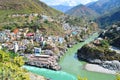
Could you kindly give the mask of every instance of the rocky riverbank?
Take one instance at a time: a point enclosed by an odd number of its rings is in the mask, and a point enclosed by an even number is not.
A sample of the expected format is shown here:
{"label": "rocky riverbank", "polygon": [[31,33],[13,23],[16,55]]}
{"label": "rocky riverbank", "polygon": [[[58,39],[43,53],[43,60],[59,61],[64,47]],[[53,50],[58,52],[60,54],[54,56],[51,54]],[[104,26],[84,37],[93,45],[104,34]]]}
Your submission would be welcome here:
{"label": "rocky riverbank", "polygon": [[[105,73],[106,73],[106,69],[109,69],[107,70],[109,74],[109,70],[114,72],[120,72],[120,54],[116,53],[115,51],[111,51],[109,48],[109,46],[105,40],[100,39],[96,39],[95,41],[88,44],[84,46],[80,49],[78,50],[77,55],[78,59],[86,61],[90,63],[92,63],[92,64],[86,66],[88,67],[87,70],[93,71],[97,71],[98,73],[99,71],[104,72],[104,68],[105,69]],[[95,69],[95,70],[93,69],[96,67],[101,70],[96,70],[97,68]],[[98,65],[96,66],[96,65],[93,64],[96,64]],[[93,68],[91,68],[92,65]],[[90,66],[90,69],[89,67]]]}
{"label": "rocky riverbank", "polygon": [[110,74],[116,74],[116,72],[115,71],[104,68],[99,65],[95,64],[89,64],[89,63],[85,65],[85,69],[89,71],[97,72]]}
{"label": "rocky riverbank", "polygon": [[96,60],[92,61],[92,62],[85,65],[85,69],[89,71],[99,72],[104,73],[111,74],[115,74],[120,72],[120,62],[116,60],[112,61],[101,61],[101,63],[99,59],[98,61]]}

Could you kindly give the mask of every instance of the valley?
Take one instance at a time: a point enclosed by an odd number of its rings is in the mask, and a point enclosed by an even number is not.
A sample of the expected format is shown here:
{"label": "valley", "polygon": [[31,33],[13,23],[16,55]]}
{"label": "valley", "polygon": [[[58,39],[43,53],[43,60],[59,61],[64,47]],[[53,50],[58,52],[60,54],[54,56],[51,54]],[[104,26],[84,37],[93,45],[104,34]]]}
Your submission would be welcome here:
{"label": "valley", "polygon": [[92,1],[88,0],[88,2],[70,1],[63,2],[59,3],[60,0],[56,1],[36,0],[1,0],[0,3],[0,80],[119,80],[120,78],[120,15],[120,0],[108,0],[104,1],[102,0],[98,0]]}

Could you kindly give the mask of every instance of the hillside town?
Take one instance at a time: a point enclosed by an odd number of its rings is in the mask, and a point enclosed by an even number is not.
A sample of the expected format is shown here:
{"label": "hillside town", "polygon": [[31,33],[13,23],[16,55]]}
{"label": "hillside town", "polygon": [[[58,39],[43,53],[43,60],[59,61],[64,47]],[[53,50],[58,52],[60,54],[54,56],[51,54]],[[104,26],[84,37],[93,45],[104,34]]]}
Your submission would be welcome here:
{"label": "hillside town", "polygon": [[[49,68],[55,70],[59,70],[61,69],[57,62],[58,62],[59,58],[63,55],[64,55],[68,48],[75,44],[79,43],[77,42],[80,42],[73,39],[72,39],[73,37],[79,35],[80,33],[79,27],[77,27],[71,28],[68,24],[64,24],[63,27],[66,32],[65,31],[66,35],[64,36],[59,36],[49,35],[51,36],[43,35],[42,33],[43,29],[39,29],[35,32],[30,32],[30,29],[28,28],[17,28],[11,31],[11,30],[6,29],[0,32],[0,36],[1,48],[10,51],[14,52],[14,54],[19,54],[17,55],[23,56],[28,59],[26,62],[26,64],[30,65],[34,65],[35,66]],[[83,39],[79,40],[82,41],[82,40]]]}
{"label": "hillside town", "polygon": [[[29,33],[28,30],[29,32],[28,28],[24,28],[26,29],[15,29],[13,32],[9,30],[5,30],[0,32],[0,36],[1,48],[4,48],[8,50],[8,51],[12,51],[16,54],[20,54],[18,55],[23,56],[29,57],[30,61],[34,55],[34,57],[41,57],[43,56],[46,60],[50,61],[48,60],[50,59],[46,59],[48,58],[51,57],[52,59],[51,60],[56,59],[53,61],[57,61],[57,59],[52,56],[55,56],[55,51],[57,55],[63,54],[63,52],[65,49],[64,47],[62,52],[62,49],[61,52],[58,47],[56,47],[56,43],[60,45],[61,44],[65,41],[64,38],[56,36],[52,36],[46,37],[48,36],[43,36],[43,35],[37,32],[38,33]],[[58,62],[54,62],[55,64]],[[61,53],[59,54],[58,54],[59,52]],[[41,61],[42,63],[42,60]]]}
{"label": "hillside town", "polygon": [[[39,18],[38,22],[42,23],[46,23],[46,24],[54,22],[56,22],[62,25],[61,28],[63,29],[64,33],[65,34],[59,35],[53,35],[43,33],[46,32],[46,28],[38,28],[33,31],[32,30],[32,29],[28,27],[22,28],[15,28],[11,30],[9,29],[5,29],[1,31],[0,32],[0,36],[1,48],[6,50],[14,52],[14,54],[17,54],[24,57],[28,59],[26,62],[27,65],[32,65],[40,67],[43,67],[55,70],[59,70],[61,69],[58,63],[57,63],[59,59],[62,55],[64,55],[68,48],[73,47],[71,46],[80,42],[84,41],[85,38],[87,38],[90,27],[86,27],[70,25],[69,23],[65,22],[65,19],[69,17],[65,16],[62,18],[61,19],[63,20],[58,21],[55,19],[53,19],[49,16],[44,15],[40,15],[36,13],[31,13],[33,14],[16,14],[10,15],[7,17],[12,18],[24,18],[28,19],[28,22],[30,25],[35,18]],[[96,29],[90,31],[89,34],[92,34],[95,30]],[[95,24],[92,22],[89,24],[87,25],[93,24]]]}

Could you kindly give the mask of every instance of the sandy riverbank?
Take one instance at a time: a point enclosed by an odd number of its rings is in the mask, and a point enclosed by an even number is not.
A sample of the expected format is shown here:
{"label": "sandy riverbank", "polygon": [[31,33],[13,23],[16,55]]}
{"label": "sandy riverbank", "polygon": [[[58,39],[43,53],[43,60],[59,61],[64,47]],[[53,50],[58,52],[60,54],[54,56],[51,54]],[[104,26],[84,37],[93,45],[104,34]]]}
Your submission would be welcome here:
{"label": "sandy riverbank", "polygon": [[116,74],[116,72],[111,70],[106,69],[98,65],[94,64],[86,64],[85,67],[86,70],[90,71],[103,73],[112,74]]}
{"label": "sandy riverbank", "polygon": [[48,80],[46,79],[42,76],[35,74],[29,72],[30,78],[30,80]]}

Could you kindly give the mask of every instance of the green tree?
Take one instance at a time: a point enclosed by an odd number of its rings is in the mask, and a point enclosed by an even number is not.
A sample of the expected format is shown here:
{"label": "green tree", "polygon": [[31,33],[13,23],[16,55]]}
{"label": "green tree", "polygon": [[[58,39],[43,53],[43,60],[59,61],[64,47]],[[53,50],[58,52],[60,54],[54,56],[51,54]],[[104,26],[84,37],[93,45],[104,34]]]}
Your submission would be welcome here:
{"label": "green tree", "polygon": [[14,59],[14,63],[18,65],[20,67],[24,65],[23,57],[15,57]]}
{"label": "green tree", "polygon": [[101,46],[105,48],[108,48],[109,46],[109,44],[107,40],[102,40],[101,42]]}
{"label": "green tree", "polygon": [[20,67],[24,64],[24,60],[23,62],[22,57],[15,57],[14,59],[10,58],[8,54],[1,50],[0,51],[0,80],[30,80],[29,75],[30,74],[26,73],[28,72],[23,69]]}

